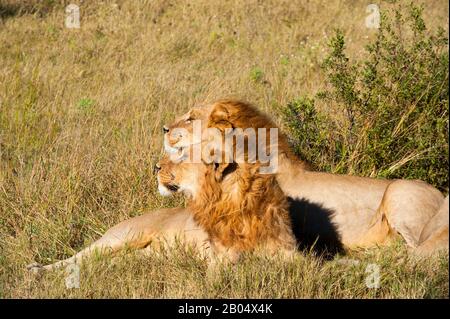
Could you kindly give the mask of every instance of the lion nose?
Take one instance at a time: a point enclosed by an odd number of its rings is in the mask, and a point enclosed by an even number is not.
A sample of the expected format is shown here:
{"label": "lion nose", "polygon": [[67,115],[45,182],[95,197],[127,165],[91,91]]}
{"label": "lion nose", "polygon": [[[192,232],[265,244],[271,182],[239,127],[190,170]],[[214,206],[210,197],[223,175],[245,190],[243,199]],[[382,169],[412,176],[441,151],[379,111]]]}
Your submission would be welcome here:
{"label": "lion nose", "polygon": [[158,173],[161,169],[161,166],[157,163],[154,167],[154,174]]}
{"label": "lion nose", "polygon": [[168,133],[169,132],[169,128],[167,128],[164,124],[163,128],[163,132],[165,133]]}

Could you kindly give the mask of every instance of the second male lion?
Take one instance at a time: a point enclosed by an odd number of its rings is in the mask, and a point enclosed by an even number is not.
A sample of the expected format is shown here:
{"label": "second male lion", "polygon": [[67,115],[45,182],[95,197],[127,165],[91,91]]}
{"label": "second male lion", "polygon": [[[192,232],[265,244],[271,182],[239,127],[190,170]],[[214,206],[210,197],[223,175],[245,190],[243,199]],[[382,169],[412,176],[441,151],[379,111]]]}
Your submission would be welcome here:
{"label": "second male lion", "polygon": [[252,251],[259,248],[271,253],[284,252],[288,255],[296,249],[296,241],[292,231],[288,209],[288,201],[278,185],[274,175],[258,174],[259,163],[208,163],[203,160],[198,163],[192,163],[186,160],[177,163],[171,160],[169,156],[165,156],[158,165],[158,180],[160,192],[165,195],[174,192],[181,192],[189,198],[188,209],[192,212],[194,220],[207,232],[212,248],[213,256],[233,262],[237,261],[243,252]]}
{"label": "second male lion", "polygon": [[[425,182],[414,180],[387,180],[309,171],[306,164],[294,156],[289,149],[286,137],[282,134],[278,134],[278,170],[276,174],[278,183],[285,194],[293,198],[305,200],[333,212],[332,221],[337,228],[343,245],[348,248],[367,247],[386,243],[398,233],[410,247],[417,248],[423,244],[422,233],[425,227],[439,211],[448,211],[448,204],[445,208],[444,196],[435,188]],[[248,103],[234,100],[220,100],[213,103],[194,108],[184,115],[180,116],[173,124],[165,126],[165,148],[172,152],[209,138],[206,129],[215,127],[219,129],[276,128],[276,126],[270,119]],[[443,248],[448,250],[448,237],[440,236],[439,244],[430,244],[421,250],[423,254],[430,254]],[[201,134],[193,135],[193,130],[189,128],[196,119],[203,125]],[[170,134],[177,128],[184,128],[173,139]],[[448,230],[448,221],[442,226]],[[442,223],[435,222],[431,225],[439,225]],[[426,238],[436,238],[430,235]]]}

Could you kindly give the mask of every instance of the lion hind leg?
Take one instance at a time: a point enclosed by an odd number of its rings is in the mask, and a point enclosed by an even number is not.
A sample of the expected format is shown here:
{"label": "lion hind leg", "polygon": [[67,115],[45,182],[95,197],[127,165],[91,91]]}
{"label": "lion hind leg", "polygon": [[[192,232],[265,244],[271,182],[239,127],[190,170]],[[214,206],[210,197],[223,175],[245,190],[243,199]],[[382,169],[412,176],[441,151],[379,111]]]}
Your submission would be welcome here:
{"label": "lion hind leg", "polygon": [[376,245],[380,245],[385,244],[388,240],[392,231],[391,227],[390,227],[386,217],[386,207],[384,199],[380,205],[375,214],[373,219],[370,224],[368,228],[364,233],[356,242],[351,245],[351,248],[357,247],[360,248],[365,248],[370,247]]}
{"label": "lion hind leg", "polygon": [[449,246],[449,229],[448,225],[436,231],[432,236],[422,243],[415,249],[413,251],[416,255],[421,256],[429,256],[442,251],[447,251],[448,254]]}
{"label": "lion hind leg", "polygon": [[419,245],[421,233],[425,226],[432,218],[436,213],[443,199],[443,195],[436,189],[430,185],[424,182],[418,181],[399,180],[391,183],[386,190],[383,199],[383,212],[388,223],[391,229],[401,235],[409,247],[415,248]]}
{"label": "lion hind leg", "polygon": [[446,250],[448,253],[449,247],[449,195],[443,201],[440,208],[438,212],[426,225],[422,231],[420,237],[419,242],[419,246],[414,251],[417,255],[422,256],[426,256],[434,254],[435,252],[444,251]]}

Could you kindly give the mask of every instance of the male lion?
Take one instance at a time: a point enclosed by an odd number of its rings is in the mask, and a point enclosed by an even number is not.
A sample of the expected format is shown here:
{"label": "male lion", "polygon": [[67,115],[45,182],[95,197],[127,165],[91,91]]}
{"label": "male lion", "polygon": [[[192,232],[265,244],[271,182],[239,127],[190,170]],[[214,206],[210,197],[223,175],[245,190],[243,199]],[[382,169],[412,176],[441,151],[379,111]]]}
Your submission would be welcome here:
{"label": "male lion", "polygon": [[[347,248],[367,247],[384,244],[399,233],[410,247],[415,248],[420,247],[420,254],[430,254],[443,248],[448,250],[448,220],[443,219],[448,213],[448,205],[439,191],[427,183],[416,180],[387,180],[309,171],[306,163],[295,157],[289,149],[286,137],[280,133],[277,144],[278,152],[278,162],[277,181],[286,195],[293,198],[306,200],[314,205],[318,205],[333,212],[331,216],[332,222],[337,228],[343,245]],[[164,136],[165,149],[170,153],[208,139],[207,129],[212,127],[222,130],[240,128],[276,128],[275,124],[266,116],[249,104],[233,100],[222,100],[193,109],[180,117],[172,124],[164,127]],[[202,129],[201,134],[193,134],[192,122],[201,123]],[[435,231],[445,235],[433,235]],[[309,207],[301,207],[307,211]],[[422,235],[422,231],[427,233]]]}
{"label": "male lion", "polygon": [[258,173],[260,163],[239,163],[233,162],[227,163],[205,162],[203,158],[198,164],[184,159],[180,162],[176,162],[166,155],[158,165],[158,179],[159,189],[162,194],[169,194],[173,192],[181,192],[189,198],[188,209],[192,212],[194,219],[208,234],[211,245],[213,256],[220,260],[226,260],[234,263],[238,260],[242,253],[260,248],[264,251],[273,254],[280,252],[290,255],[296,248],[296,240],[293,234],[289,212],[289,203],[277,183],[274,175]]}

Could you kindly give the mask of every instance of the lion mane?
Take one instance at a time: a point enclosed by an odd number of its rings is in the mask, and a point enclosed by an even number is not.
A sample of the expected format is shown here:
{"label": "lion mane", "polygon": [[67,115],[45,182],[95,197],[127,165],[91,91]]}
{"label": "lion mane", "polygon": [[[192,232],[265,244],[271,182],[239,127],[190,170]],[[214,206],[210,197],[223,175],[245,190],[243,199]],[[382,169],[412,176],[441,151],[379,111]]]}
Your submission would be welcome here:
{"label": "lion mane", "polygon": [[[208,234],[213,247],[220,250],[220,246],[238,255],[245,251],[250,251],[262,246],[270,252],[285,251],[291,251],[295,249],[296,242],[291,228],[287,199],[279,187],[274,175],[257,173],[259,164],[233,164],[213,164],[207,171],[200,187],[201,193],[192,199],[188,207],[193,213],[194,219]],[[217,177],[217,169],[221,174]]]}
{"label": "lion mane", "polygon": [[[211,107],[211,112],[208,119],[207,127],[212,128],[217,128],[223,131],[225,128],[254,128],[258,139],[258,129],[263,128],[267,130],[274,128],[278,129],[278,126],[265,114],[260,111],[254,106],[248,102],[231,99],[222,99],[213,103]],[[309,170],[313,169],[312,164],[300,159],[292,151],[286,135],[279,131],[277,145],[271,145],[277,147],[278,155],[287,157],[291,162],[295,162],[296,167],[300,169]],[[266,134],[267,138],[266,149],[266,154],[269,150],[270,144],[268,134]]]}

